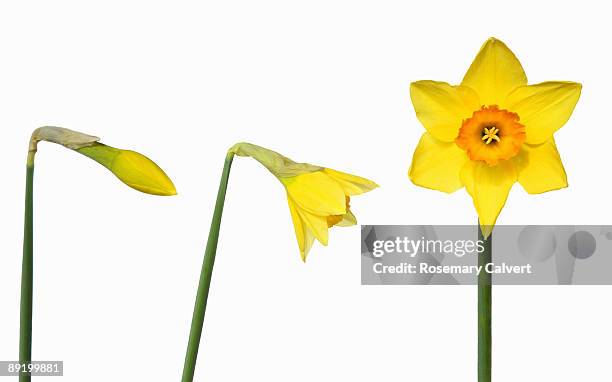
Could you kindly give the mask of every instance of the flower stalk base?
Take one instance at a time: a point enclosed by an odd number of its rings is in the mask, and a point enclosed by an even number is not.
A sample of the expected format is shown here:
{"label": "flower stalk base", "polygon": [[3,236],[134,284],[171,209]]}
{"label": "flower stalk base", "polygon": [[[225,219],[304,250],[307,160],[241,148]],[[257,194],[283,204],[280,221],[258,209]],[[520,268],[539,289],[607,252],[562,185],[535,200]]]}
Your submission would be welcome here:
{"label": "flower stalk base", "polygon": [[199,281],[186,355],[181,382],[192,382],[194,377],[196,363],[202,332],[207,302],[215,259],[222,215],[231,166],[233,160],[234,154],[230,152],[226,157],[219,187],[214,211],[210,229]]}
{"label": "flower stalk base", "polygon": [[[21,284],[20,311],[19,350],[19,360],[20,364],[28,364],[31,362],[32,342],[32,321],[33,299],[33,190],[34,168],[34,158],[35,152],[30,151],[27,158],[26,175],[26,187],[23,248]],[[30,382],[31,380],[29,373],[22,373],[19,377],[19,382]]]}
{"label": "flower stalk base", "polygon": [[[492,358],[492,327],[491,323],[492,315],[492,277],[491,273],[485,271],[480,273],[478,277],[478,382],[491,382]],[[485,239],[479,224],[479,240],[483,241],[484,250],[478,257],[479,265],[485,269],[486,265],[492,262],[492,234]]]}

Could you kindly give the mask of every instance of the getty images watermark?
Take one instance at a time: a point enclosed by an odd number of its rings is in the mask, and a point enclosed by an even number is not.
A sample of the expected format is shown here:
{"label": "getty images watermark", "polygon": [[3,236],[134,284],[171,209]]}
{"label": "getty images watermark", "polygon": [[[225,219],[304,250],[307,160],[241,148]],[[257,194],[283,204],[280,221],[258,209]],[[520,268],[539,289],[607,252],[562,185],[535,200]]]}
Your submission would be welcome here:
{"label": "getty images watermark", "polygon": [[612,285],[612,230],[612,226],[496,226],[493,235],[493,258],[491,263],[478,265],[478,256],[484,251],[484,242],[478,239],[478,226],[362,226],[361,242],[362,246],[362,285],[451,285],[455,284],[472,285],[477,284],[477,276],[484,272],[491,273],[494,284],[517,285],[556,285],[561,284]]}

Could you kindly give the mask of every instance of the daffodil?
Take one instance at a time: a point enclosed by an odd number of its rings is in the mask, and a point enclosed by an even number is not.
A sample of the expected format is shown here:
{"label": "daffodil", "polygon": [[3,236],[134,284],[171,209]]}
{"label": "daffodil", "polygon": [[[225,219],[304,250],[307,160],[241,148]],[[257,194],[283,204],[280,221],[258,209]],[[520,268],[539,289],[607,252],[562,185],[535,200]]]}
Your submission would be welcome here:
{"label": "daffodil", "polygon": [[[478,262],[482,267],[492,262],[492,229],[512,187],[516,181],[531,195],[567,187],[567,179],[553,136],[569,119],[580,96],[581,85],[575,82],[553,81],[530,85],[519,61],[503,42],[492,38],[486,41],[459,85],[433,81],[418,81],[411,84],[410,93],[417,117],[426,129],[415,151],[409,174],[410,179],[419,186],[451,193],[464,187],[471,196],[479,217],[479,240],[483,241],[484,251],[479,254]],[[478,275],[478,382],[491,382],[491,333],[492,275],[486,271]]]}
{"label": "daffodil", "polygon": [[286,190],[289,208],[293,222],[302,260],[306,260],[307,255],[315,239],[324,245],[328,245],[328,228],[335,226],[352,226],[358,222],[350,209],[350,196],[358,195],[376,188],[377,184],[367,179],[335,170],[305,163],[297,163],[279,153],[248,143],[239,143],[232,147],[229,151],[239,156],[246,156],[254,158],[267,168],[282,183]]}
{"label": "daffodil", "polygon": [[[31,361],[32,337],[33,277],[33,186],[35,157],[39,142],[44,141],[58,144],[91,158],[106,167],[123,182],[134,189],[147,193],[157,195],[175,195],[176,191],[172,182],[162,169],[149,159],[143,155],[133,151],[118,149],[99,143],[99,138],[67,129],[58,127],[45,126],[37,129],[32,134],[29,146],[26,169],[26,189],[24,239],[21,288],[20,325],[20,344],[19,355],[20,363],[27,364]],[[20,382],[27,382],[31,380],[30,374],[25,372],[19,375]]]}
{"label": "daffodil", "polygon": [[415,151],[409,173],[410,179],[419,186],[451,193],[464,187],[471,196],[478,214],[484,237],[488,237],[514,183],[518,182],[531,195],[567,187],[567,178],[553,136],[569,119],[580,96],[581,85],[575,82],[553,81],[530,85],[520,62],[503,42],[492,38],[486,41],[459,85],[435,81],[418,81],[411,84],[410,93],[417,117],[426,130]]}
{"label": "daffodil", "polygon": [[350,198],[376,188],[376,184],[368,179],[323,167],[305,163],[298,163],[278,153],[250,143],[239,143],[228,149],[220,183],[198,286],[182,377],[182,382],[193,382],[195,369],[214,264],[222,214],[230,171],[234,156],[251,157],[259,162],[277,178],[285,188],[291,216],[302,260],[305,261],[315,239],[324,245],[328,244],[328,229],[334,226],[350,226],[356,224],[356,219],[350,208]]}
{"label": "daffodil", "polygon": [[120,180],[128,186],[144,193],[162,196],[171,196],[176,194],[176,190],[171,180],[160,167],[147,157],[135,151],[119,149],[100,143],[100,138],[63,128],[46,126],[36,129],[32,135],[29,151],[32,163],[37,149],[38,142],[43,141],[56,143],[73,150],[94,160],[108,169]]}

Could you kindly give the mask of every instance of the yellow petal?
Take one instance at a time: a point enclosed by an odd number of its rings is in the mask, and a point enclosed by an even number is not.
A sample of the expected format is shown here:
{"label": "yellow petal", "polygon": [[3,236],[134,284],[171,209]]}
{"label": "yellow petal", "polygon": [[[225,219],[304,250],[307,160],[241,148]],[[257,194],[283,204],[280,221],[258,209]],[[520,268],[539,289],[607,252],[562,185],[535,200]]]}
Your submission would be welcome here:
{"label": "yellow petal", "polygon": [[133,151],[118,149],[98,143],[77,149],[78,152],[91,158],[106,167],[125,184],[139,191],[150,194],[165,196],[176,195],[176,190],[171,180],[160,167],[144,155]]}
{"label": "yellow petal", "polygon": [[292,177],[284,177],[279,179],[285,186],[289,195],[299,208],[304,209],[313,214],[321,216],[334,215],[340,215],[346,213],[346,202],[344,193],[340,185],[332,178],[321,170],[316,172],[306,173]]}
{"label": "yellow petal", "polygon": [[581,84],[572,82],[546,82],[538,84],[519,87],[508,95],[508,107],[519,115],[521,124],[525,125],[526,133],[526,142],[530,144],[540,144],[550,139],[554,133],[566,123],[572,113],[581,93]]}
{"label": "yellow petal", "polygon": [[326,168],[322,171],[330,176],[340,184],[344,191],[345,195],[356,195],[364,193],[372,190],[378,187],[376,183],[368,179],[346,173],[331,169]]}
{"label": "yellow petal", "polygon": [[527,84],[527,78],[523,69],[519,61],[510,49],[502,42],[494,38],[490,38],[484,44],[466,74],[461,84],[469,87],[476,91],[480,99],[481,105],[498,105],[501,107],[507,107],[504,103],[505,98],[511,91],[520,86]]}
{"label": "yellow petal", "polygon": [[306,229],[311,232],[318,241],[322,244],[326,246],[328,243],[328,226],[326,217],[322,216],[315,215],[303,209],[296,205],[296,210],[302,221]]}
{"label": "yellow petal", "polygon": [[567,187],[567,177],[553,138],[540,145],[524,145],[520,154],[516,160],[519,171],[518,176],[518,181],[527,192],[531,194],[537,194]]}
{"label": "yellow petal", "polygon": [[300,255],[303,261],[305,261],[309,251],[312,246],[314,240],[314,236],[310,232],[303,221],[298,212],[294,202],[288,196],[288,203],[293,223],[296,236],[298,242],[298,246],[300,250]]}
{"label": "yellow petal", "polygon": [[448,143],[437,140],[429,133],[424,133],[421,138],[413,156],[412,163],[409,172],[409,177],[413,183],[419,186],[449,193],[453,192],[463,187],[460,177],[461,170],[467,158],[466,152],[462,150],[454,143]]}
{"label": "yellow petal", "polygon": [[304,250],[302,250],[300,254],[301,256],[302,261],[305,262],[308,254],[314,242],[315,238],[311,231],[307,229],[305,231],[305,244]]}
{"label": "yellow petal", "polygon": [[304,253],[305,245],[305,238],[304,225],[296,209],[296,207],[290,198],[288,196],[288,203],[292,220],[294,227],[296,237],[300,251]]}
{"label": "yellow petal", "polygon": [[507,197],[512,186],[516,182],[517,178],[516,170],[512,161],[504,161],[495,166],[490,166],[483,162],[467,160],[461,172],[461,179],[468,192],[472,197],[476,209],[478,214],[482,231],[485,238],[489,236],[500,212],[505,204]]}
{"label": "yellow petal", "polygon": [[432,81],[419,81],[411,83],[410,92],[412,102],[418,119],[427,130],[431,134],[437,139],[446,142],[452,142],[457,136],[463,120],[470,117],[474,111],[480,109],[480,104],[478,97],[474,91],[466,87],[460,86],[452,86],[447,83]]}

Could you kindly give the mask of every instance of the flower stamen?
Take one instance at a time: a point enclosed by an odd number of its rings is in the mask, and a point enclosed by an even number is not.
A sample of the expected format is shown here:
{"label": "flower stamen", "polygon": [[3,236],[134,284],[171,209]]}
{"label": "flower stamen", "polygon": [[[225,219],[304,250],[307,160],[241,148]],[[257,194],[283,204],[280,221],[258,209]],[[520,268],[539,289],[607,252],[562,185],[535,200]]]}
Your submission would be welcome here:
{"label": "flower stamen", "polygon": [[489,128],[485,127],[483,133],[481,140],[485,141],[485,144],[490,144],[494,139],[496,142],[500,142],[500,139],[498,135],[499,129],[494,126],[492,126]]}

